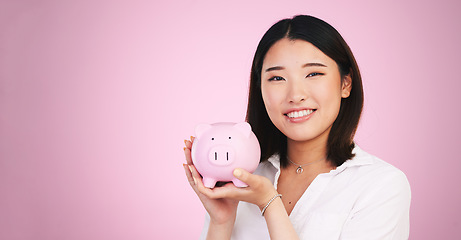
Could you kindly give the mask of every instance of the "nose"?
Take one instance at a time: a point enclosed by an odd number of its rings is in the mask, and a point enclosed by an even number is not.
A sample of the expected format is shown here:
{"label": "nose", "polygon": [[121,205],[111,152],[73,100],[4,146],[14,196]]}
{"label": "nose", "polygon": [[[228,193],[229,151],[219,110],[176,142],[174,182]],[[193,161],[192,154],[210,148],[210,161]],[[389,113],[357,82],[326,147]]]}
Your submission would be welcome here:
{"label": "nose", "polygon": [[306,91],[304,84],[303,86],[302,80],[294,80],[289,83],[288,95],[287,95],[289,103],[300,103],[305,101],[308,97],[307,90]]}

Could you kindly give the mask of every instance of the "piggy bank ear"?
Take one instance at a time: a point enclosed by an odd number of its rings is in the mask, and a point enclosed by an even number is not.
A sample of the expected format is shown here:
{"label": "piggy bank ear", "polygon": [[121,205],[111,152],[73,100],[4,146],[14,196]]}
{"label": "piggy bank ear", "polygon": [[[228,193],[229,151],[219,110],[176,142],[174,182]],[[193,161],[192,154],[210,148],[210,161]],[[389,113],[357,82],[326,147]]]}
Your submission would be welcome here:
{"label": "piggy bank ear", "polygon": [[195,131],[196,137],[200,137],[207,131],[211,128],[213,127],[209,124],[200,124],[196,126]]}
{"label": "piggy bank ear", "polygon": [[238,123],[233,126],[233,128],[237,130],[242,133],[245,137],[249,137],[251,132],[251,127],[249,123],[245,122],[240,122],[242,123]]}

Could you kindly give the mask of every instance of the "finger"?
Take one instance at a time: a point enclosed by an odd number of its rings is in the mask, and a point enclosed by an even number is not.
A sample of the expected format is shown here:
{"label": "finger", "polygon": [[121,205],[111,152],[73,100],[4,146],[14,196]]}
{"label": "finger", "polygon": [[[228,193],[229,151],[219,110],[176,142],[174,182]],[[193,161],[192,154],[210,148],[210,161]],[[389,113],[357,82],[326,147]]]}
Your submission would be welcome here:
{"label": "finger", "polygon": [[189,168],[192,174],[192,176],[196,181],[196,185],[199,181],[203,186],[202,177],[194,165],[189,165]]}
{"label": "finger", "polygon": [[193,180],[195,184],[198,191],[199,192],[206,196],[210,198],[216,199],[217,198],[222,198],[223,196],[222,194],[218,194],[214,193],[216,189],[221,189],[220,187],[216,187],[212,189],[205,187],[203,183],[201,175],[199,174],[194,165],[189,165],[189,168],[193,178]]}
{"label": "finger", "polygon": [[238,168],[233,171],[234,176],[245,183],[249,185],[248,191],[258,193],[256,198],[252,196],[251,202],[257,205],[261,206],[268,202],[276,193],[277,195],[277,190],[273,186],[271,182],[266,178],[251,173],[241,168]]}
{"label": "finger", "polygon": [[184,152],[187,164],[187,165],[191,165],[193,164],[191,156],[191,150],[188,148],[184,148]]}
{"label": "finger", "polygon": [[256,184],[258,179],[257,178],[256,176],[243,169],[239,168],[237,168],[233,171],[233,175],[237,178],[250,186]]}
{"label": "finger", "polygon": [[189,166],[187,164],[183,164],[184,169],[188,180],[190,185],[193,187],[196,185],[191,172]]}
{"label": "finger", "polygon": [[190,137],[192,143],[193,143],[195,139],[195,137],[191,136]]}
{"label": "finger", "polygon": [[212,199],[227,198],[238,199],[242,196],[248,194],[247,191],[242,188],[235,187],[235,185],[231,183],[226,184],[222,187],[215,187],[211,189],[204,186],[201,175],[199,174],[194,165],[190,165],[187,167],[189,167],[195,186],[195,188],[198,192],[202,194],[208,198]]}
{"label": "finger", "polygon": [[187,148],[191,149],[192,145],[192,142],[188,140],[184,140],[186,148]]}

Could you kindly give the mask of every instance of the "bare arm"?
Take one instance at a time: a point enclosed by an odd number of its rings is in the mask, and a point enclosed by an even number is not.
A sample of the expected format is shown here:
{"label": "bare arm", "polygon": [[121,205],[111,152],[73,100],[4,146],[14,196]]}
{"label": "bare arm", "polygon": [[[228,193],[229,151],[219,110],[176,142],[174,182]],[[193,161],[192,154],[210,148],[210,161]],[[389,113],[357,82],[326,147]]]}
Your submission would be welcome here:
{"label": "bare arm", "polygon": [[264,214],[265,219],[269,230],[270,237],[275,240],[278,239],[299,239],[293,227],[283,204],[281,198],[276,198],[267,208]]}
{"label": "bare arm", "polygon": [[233,226],[233,222],[229,224],[220,224],[212,222],[210,222],[207,235],[207,240],[220,239],[230,239],[231,237]]}

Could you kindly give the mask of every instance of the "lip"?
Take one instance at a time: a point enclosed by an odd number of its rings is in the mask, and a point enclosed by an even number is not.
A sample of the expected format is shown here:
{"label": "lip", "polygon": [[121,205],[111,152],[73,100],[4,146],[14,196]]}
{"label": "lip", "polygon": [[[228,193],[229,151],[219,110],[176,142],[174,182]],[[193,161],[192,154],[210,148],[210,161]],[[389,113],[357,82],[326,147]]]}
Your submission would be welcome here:
{"label": "lip", "polygon": [[[301,123],[306,121],[310,119],[315,113],[317,109],[309,108],[292,108],[294,109],[290,109],[283,114],[288,121],[292,123]],[[303,111],[305,110],[312,110],[313,112],[307,115],[299,117],[290,118],[287,114],[292,112],[296,112]]]}

